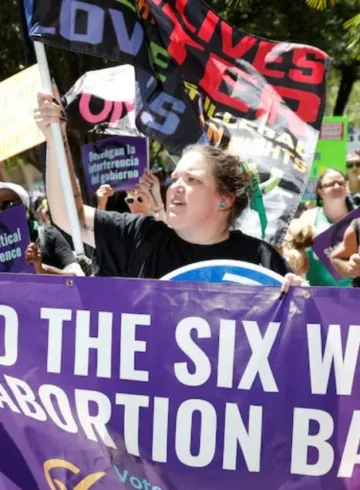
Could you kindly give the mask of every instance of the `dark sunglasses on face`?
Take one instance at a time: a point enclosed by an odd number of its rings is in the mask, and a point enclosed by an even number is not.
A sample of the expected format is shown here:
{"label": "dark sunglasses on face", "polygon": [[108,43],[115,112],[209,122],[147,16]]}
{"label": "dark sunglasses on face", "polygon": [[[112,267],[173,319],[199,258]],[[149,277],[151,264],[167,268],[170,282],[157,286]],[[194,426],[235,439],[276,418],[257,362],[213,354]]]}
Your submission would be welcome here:
{"label": "dark sunglasses on face", "polygon": [[0,202],[0,211],[5,211],[11,208],[20,204],[21,203],[17,203],[19,202],[9,200],[5,200],[5,201]]}
{"label": "dark sunglasses on face", "polygon": [[351,169],[355,167],[359,169],[360,167],[360,162],[355,162],[353,163],[347,163],[346,167],[347,169]]}
{"label": "dark sunglasses on face", "polygon": [[[125,200],[126,203],[129,204],[133,204],[135,201],[135,199],[131,197],[126,197]],[[143,203],[144,201],[143,197],[142,196],[138,196],[136,199],[138,203]]]}

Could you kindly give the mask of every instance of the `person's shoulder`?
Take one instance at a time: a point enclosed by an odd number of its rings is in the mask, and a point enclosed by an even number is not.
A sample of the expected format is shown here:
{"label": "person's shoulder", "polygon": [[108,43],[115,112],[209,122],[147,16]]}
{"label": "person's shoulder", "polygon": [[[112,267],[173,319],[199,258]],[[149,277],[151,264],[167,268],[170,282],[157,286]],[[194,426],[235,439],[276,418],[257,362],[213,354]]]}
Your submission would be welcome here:
{"label": "person's shoulder", "polygon": [[54,226],[52,225],[48,225],[46,226],[41,226],[39,229],[39,235],[42,231],[47,240],[53,240],[59,238],[63,238],[63,237],[62,233]]}
{"label": "person's shoulder", "polygon": [[129,212],[121,213],[114,211],[106,211],[96,209],[96,222],[106,226],[109,226],[137,233],[145,232],[152,229],[153,231],[166,229],[168,228],[164,222],[155,220],[153,216],[148,215],[128,213]]}
{"label": "person's shoulder", "polygon": [[233,230],[230,235],[233,241],[238,243],[241,244],[252,247],[254,249],[259,249],[262,245],[263,243],[267,243],[262,240],[256,237],[249,235],[245,233],[240,230]]}
{"label": "person's shoulder", "polygon": [[316,219],[317,214],[319,210],[319,207],[316,206],[316,207],[309,209],[303,212],[299,218],[300,222],[314,224]]}

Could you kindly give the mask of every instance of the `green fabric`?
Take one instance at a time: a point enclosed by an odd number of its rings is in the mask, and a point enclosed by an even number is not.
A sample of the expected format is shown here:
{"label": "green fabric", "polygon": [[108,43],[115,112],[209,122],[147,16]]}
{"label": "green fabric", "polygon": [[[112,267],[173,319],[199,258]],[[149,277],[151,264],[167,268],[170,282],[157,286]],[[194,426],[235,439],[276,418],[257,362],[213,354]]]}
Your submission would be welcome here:
{"label": "green fabric", "polygon": [[[351,287],[351,278],[344,278],[339,281],[335,280],[323,263],[318,259],[312,248],[308,248],[306,251],[309,262],[309,269],[306,277],[311,286],[347,287]],[[333,222],[327,218],[323,211],[322,207],[317,209],[317,213],[314,225],[315,225],[315,236],[323,232],[331,226]]]}
{"label": "green fabric", "polygon": [[[250,208],[258,213],[260,221],[262,239],[264,239],[268,222],[264,205],[263,200],[262,193],[259,184],[258,172],[253,172],[252,177],[251,185],[250,202]],[[243,170],[246,170],[246,165],[242,164]]]}

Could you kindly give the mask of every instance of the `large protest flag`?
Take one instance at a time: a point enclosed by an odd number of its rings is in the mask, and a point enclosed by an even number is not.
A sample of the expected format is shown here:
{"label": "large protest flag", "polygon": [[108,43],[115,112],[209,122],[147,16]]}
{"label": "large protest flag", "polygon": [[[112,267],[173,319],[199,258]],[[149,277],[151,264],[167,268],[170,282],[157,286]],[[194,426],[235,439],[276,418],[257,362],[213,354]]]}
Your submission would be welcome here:
{"label": "large protest flag", "polygon": [[144,0],[136,2],[129,0],[90,0],[86,2],[63,0],[25,0],[30,35],[33,39],[70,49],[135,65],[137,95],[135,108],[137,128],[145,135],[160,140],[173,153],[177,153],[189,143],[208,142],[230,148],[251,164],[258,177],[267,216],[267,227],[263,237],[270,242],[278,243],[299,202],[306,183],[313,157],[324,108],[326,75],[328,59],[325,53],[314,47],[271,41],[247,34],[225,22],[201,0]]}
{"label": "large protest flag", "polygon": [[133,66],[129,65],[120,66],[85,72],[65,94],[66,105],[65,110],[69,128],[82,131],[98,131],[102,133],[119,134],[131,136],[142,136],[135,124],[135,75]]}

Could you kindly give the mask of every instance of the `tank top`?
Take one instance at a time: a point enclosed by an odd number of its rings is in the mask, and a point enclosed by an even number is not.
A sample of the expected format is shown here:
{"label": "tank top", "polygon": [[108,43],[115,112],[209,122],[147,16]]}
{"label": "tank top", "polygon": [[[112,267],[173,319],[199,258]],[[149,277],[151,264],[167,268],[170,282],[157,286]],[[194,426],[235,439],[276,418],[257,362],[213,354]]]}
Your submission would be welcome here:
{"label": "tank top", "polygon": [[[308,248],[306,251],[309,261],[309,269],[306,275],[307,279],[312,286],[345,287],[351,287],[352,282],[350,278],[344,278],[340,280],[335,279],[315,253],[312,248]],[[328,229],[334,222],[325,215],[321,206],[314,209],[315,217],[314,223],[315,231],[315,236],[320,234]]]}

